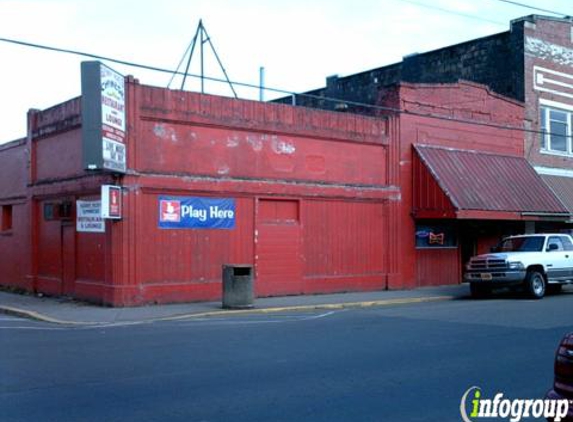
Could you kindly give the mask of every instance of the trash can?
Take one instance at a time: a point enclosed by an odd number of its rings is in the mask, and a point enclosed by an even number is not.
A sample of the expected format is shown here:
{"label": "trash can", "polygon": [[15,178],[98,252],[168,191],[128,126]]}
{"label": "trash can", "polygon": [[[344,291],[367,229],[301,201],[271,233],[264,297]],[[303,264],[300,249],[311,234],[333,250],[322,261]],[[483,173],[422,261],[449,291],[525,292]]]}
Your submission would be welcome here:
{"label": "trash can", "polygon": [[223,288],[223,292],[222,307],[226,309],[248,309],[254,306],[253,265],[235,265],[225,264],[222,268],[223,278],[222,282]]}

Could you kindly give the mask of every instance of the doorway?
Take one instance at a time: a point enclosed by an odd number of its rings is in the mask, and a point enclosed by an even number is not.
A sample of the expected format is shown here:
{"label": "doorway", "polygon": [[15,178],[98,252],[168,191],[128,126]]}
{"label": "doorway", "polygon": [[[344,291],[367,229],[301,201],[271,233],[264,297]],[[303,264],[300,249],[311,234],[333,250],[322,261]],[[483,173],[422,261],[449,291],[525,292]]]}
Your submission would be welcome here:
{"label": "doorway", "polygon": [[61,243],[62,275],[62,295],[71,296],[73,295],[75,290],[76,270],[76,242],[75,236],[76,232],[74,224],[67,222],[63,222],[61,226]]}
{"label": "doorway", "polygon": [[301,228],[300,222],[299,201],[293,200],[259,199],[257,213],[256,238],[256,296],[262,296],[296,294],[301,294],[303,290],[302,277],[303,270],[302,261]]}

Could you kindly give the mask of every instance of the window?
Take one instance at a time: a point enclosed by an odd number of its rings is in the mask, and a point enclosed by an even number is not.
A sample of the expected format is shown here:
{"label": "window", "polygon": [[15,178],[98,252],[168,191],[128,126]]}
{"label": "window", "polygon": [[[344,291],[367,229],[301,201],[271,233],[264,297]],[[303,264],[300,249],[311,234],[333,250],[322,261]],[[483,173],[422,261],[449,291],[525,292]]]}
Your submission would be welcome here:
{"label": "window", "polygon": [[542,251],[545,240],[545,237],[541,236],[526,236],[524,237],[514,237],[503,240],[502,242],[496,249],[497,252],[537,252]]}
{"label": "window", "polygon": [[5,232],[3,231],[8,231],[12,230],[12,205],[3,205],[1,209],[1,222],[0,231]]}
{"label": "window", "polygon": [[560,238],[564,248],[567,251],[573,251],[573,243],[568,237],[562,236]]}
{"label": "window", "polygon": [[564,249],[562,242],[560,237],[552,236],[554,237],[549,237],[547,250],[550,251],[554,250],[559,251],[563,251]]}
{"label": "window", "polygon": [[43,203],[43,216],[45,221],[62,220],[68,220],[72,218],[72,201],[62,201],[64,202],[50,203]]}
{"label": "window", "polygon": [[457,247],[457,240],[455,228],[453,224],[443,223],[445,224],[417,224],[416,227],[415,237],[416,243],[416,248],[444,248]]}
{"label": "window", "polygon": [[540,107],[541,141],[541,148],[546,151],[554,152],[562,154],[573,154],[573,150],[571,140],[571,114],[573,113],[557,109],[544,106]]}

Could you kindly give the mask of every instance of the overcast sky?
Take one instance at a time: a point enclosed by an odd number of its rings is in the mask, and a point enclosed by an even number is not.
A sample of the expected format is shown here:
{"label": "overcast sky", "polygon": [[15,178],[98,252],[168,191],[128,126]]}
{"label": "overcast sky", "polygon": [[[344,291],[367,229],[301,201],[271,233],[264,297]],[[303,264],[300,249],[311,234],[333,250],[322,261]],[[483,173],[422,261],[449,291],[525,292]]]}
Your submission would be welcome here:
{"label": "overcast sky", "polygon": [[[137,0],[0,0],[0,37],[80,51],[167,69],[175,69],[191,40],[201,18],[231,80],[258,85],[260,66],[265,67],[265,84],[270,87],[299,92],[324,86],[326,77],[335,74],[344,76],[400,61],[404,55],[433,49],[508,30],[511,19],[540,12],[497,0],[248,0]],[[72,55],[51,52],[0,42],[0,144],[26,135],[26,113],[29,108],[43,109],[80,95],[80,62],[88,59]],[[144,84],[167,86],[171,75],[109,63],[119,73],[135,75]],[[521,3],[566,14],[573,15],[573,2],[569,0],[515,0]],[[208,47],[205,51],[206,76],[224,78]],[[230,88],[206,81],[205,92],[231,95]],[[257,89],[237,89],[240,98],[258,99]],[[199,55],[197,51],[193,57],[191,72],[199,75]],[[185,89],[199,90],[198,80],[194,79],[186,84]],[[180,87],[182,80],[176,79],[172,87]]]}

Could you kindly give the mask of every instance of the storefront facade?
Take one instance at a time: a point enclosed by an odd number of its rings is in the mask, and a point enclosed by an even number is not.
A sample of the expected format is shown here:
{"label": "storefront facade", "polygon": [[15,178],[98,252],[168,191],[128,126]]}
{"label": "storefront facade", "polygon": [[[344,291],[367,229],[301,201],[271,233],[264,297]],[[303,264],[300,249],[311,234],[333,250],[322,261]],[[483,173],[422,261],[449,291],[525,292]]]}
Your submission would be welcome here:
{"label": "storefront facade", "polygon": [[[86,104],[87,95],[43,111],[29,111],[28,138],[5,145],[0,151],[2,181],[0,185],[3,227],[0,248],[9,258],[0,262],[1,285],[54,295],[66,295],[114,306],[221,299],[221,267],[225,264],[245,264],[254,266],[256,296],[263,296],[394,289],[461,282],[462,255],[496,241],[501,234],[522,230],[527,222],[568,218],[568,212],[523,158],[523,133],[516,128],[523,119],[523,105],[494,94],[479,85],[467,83],[444,85],[397,85],[391,100],[403,112],[374,117],[242,100],[143,86],[131,77],[125,78],[124,104],[104,99],[103,106]],[[459,201],[463,193],[452,191],[447,184],[459,176],[442,172],[456,165],[463,175],[468,154],[495,170],[518,167],[522,170],[490,182],[507,185],[520,178],[540,201],[524,200],[520,190],[497,192],[508,200],[492,210],[487,197],[474,209]],[[97,118],[107,120],[103,146],[85,142],[101,142],[102,136],[86,135],[88,109],[99,110],[104,106],[116,109]],[[120,197],[102,198],[102,185],[116,187]],[[102,199],[115,206],[120,218],[101,218],[102,212],[110,213]],[[467,183],[461,191],[479,195],[484,186]],[[465,231],[473,234],[475,242],[468,246]],[[452,104],[451,98],[468,100]],[[501,123],[515,129],[500,129]]]}

